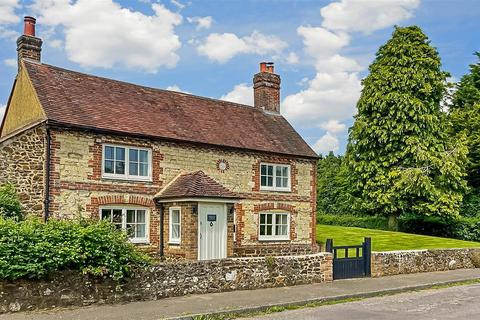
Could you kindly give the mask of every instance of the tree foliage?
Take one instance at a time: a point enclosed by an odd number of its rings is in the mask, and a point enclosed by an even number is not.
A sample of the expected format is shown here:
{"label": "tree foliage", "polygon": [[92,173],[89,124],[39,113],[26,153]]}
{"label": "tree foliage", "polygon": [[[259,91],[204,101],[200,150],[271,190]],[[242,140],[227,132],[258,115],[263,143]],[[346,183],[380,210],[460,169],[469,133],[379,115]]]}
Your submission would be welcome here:
{"label": "tree foliage", "polygon": [[349,183],[347,177],[347,169],[344,161],[344,157],[340,156],[335,156],[332,151],[326,156],[321,158],[318,163],[317,168],[317,208],[318,212],[323,214],[327,213],[332,214],[347,214],[352,212],[349,187]]}
{"label": "tree foliage", "polygon": [[450,140],[450,127],[447,116],[441,109],[440,103],[445,90],[447,73],[440,71],[441,62],[436,49],[430,46],[428,38],[419,27],[411,26],[403,28],[397,27],[394,31],[391,39],[378,50],[376,58],[369,68],[370,73],[363,81],[363,89],[357,105],[358,110],[353,127],[350,129],[347,156],[351,180],[355,189],[356,207],[363,211],[393,217],[406,213],[425,215],[456,216],[462,201],[462,194],[466,186],[464,179],[464,166],[467,151],[463,135]]}

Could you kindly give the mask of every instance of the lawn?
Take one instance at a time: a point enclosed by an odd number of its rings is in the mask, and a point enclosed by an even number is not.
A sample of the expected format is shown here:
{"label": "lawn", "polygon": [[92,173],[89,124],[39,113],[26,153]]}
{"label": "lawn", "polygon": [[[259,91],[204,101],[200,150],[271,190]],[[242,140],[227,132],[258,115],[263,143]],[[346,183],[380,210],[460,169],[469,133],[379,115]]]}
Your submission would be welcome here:
{"label": "lawn", "polygon": [[445,248],[453,248],[480,247],[480,242],[475,242],[465,241],[447,238],[436,237],[396,232],[360,228],[325,225],[317,225],[317,241],[324,245],[327,238],[334,238],[334,246],[339,245],[350,245],[361,244],[364,237],[371,237],[372,241],[373,251],[386,251],[403,250],[422,249]]}

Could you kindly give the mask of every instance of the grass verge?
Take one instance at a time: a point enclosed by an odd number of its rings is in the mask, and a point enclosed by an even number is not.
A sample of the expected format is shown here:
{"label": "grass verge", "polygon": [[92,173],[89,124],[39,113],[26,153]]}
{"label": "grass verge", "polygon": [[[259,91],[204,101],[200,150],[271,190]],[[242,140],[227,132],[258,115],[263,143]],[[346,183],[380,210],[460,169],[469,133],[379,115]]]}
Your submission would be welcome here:
{"label": "grass verge", "polygon": [[385,251],[406,250],[423,249],[454,248],[480,247],[480,242],[466,241],[448,238],[437,237],[413,234],[380,230],[326,225],[317,225],[317,241],[324,246],[326,239],[330,238],[334,239],[334,245],[354,245],[362,243],[364,237],[371,237],[372,241],[373,251]]}

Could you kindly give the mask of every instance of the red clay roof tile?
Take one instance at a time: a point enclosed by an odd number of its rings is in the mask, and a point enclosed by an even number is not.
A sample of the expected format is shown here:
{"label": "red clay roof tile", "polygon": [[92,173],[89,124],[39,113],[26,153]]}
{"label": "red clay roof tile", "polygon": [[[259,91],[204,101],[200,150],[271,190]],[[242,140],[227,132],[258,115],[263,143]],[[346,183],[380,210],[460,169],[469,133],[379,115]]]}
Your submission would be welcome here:
{"label": "red clay roof tile", "polygon": [[67,70],[52,66],[24,60],[24,64],[49,121],[60,124],[135,135],[189,142],[200,143],[307,157],[318,157],[315,153],[292,127],[282,115],[268,113],[254,107],[182,93],[145,87]]}

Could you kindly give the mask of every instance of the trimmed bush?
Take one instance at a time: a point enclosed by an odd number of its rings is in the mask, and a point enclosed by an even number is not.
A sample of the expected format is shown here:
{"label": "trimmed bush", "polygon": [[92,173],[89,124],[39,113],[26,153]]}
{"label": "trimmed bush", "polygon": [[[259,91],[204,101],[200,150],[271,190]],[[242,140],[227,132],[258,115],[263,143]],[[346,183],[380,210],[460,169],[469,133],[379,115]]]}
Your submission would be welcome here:
{"label": "trimmed bush", "polygon": [[15,187],[10,184],[5,184],[0,186],[0,217],[7,218],[11,218],[17,220],[21,220],[23,216],[22,215],[22,208],[21,203],[16,193]]}
{"label": "trimmed bush", "polygon": [[379,216],[365,216],[343,215],[319,214],[317,216],[317,223],[327,225],[335,225],[349,227],[356,227],[373,229],[388,230],[388,223],[387,218]]}
{"label": "trimmed bush", "polygon": [[14,280],[20,278],[44,278],[56,271],[65,270],[77,270],[85,274],[109,277],[117,280],[129,276],[135,267],[148,265],[149,259],[145,254],[138,251],[128,240],[126,234],[118,230],[110,223],[103,221],[88,222],[84,221],[61,221],[52,219],[46,223],[33,219],[17,222],[10,219],[0,219],[0,279]]}

